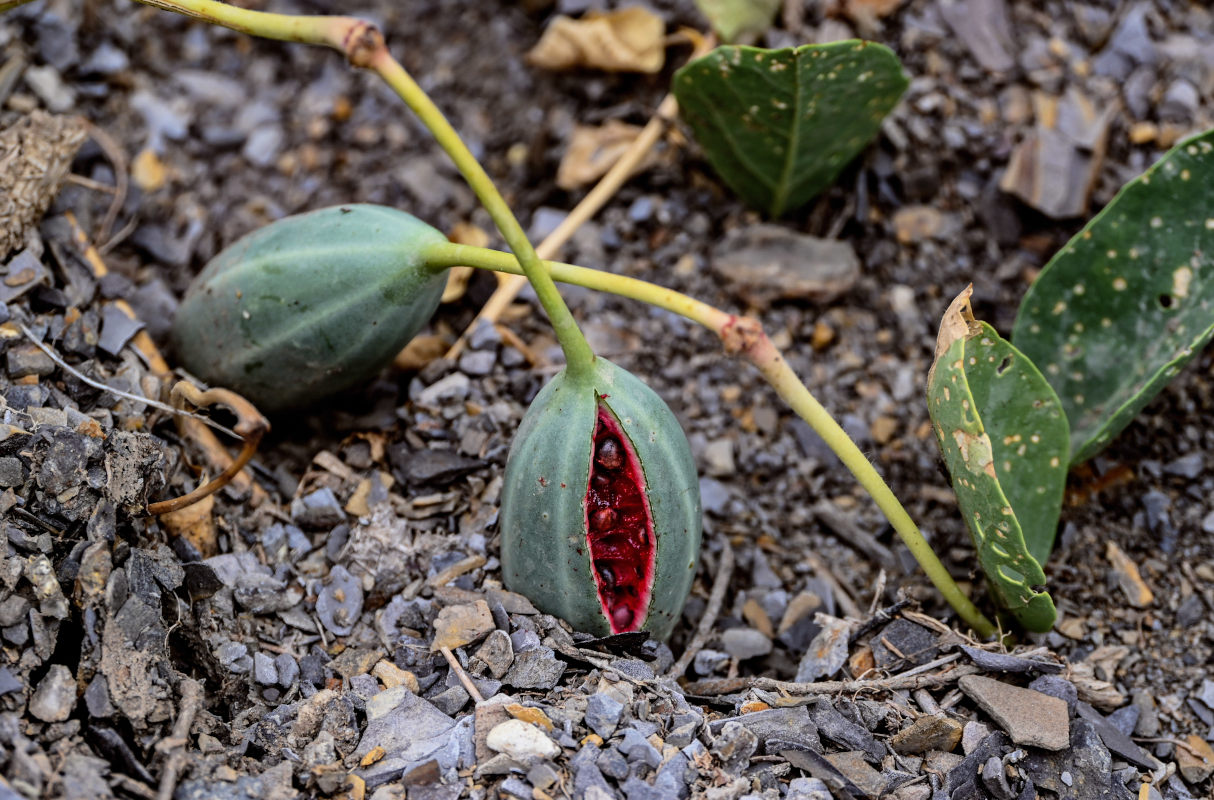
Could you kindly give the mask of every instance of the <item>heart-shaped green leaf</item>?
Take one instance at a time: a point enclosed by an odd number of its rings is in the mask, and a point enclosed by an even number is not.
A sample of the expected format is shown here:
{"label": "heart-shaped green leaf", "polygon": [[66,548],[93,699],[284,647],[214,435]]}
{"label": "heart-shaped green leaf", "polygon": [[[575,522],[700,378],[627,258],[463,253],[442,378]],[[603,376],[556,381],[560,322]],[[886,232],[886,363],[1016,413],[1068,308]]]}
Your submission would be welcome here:
{"label": "heart-shaped green leaf", "polygon": [[944,459],[991,592],[1027,630],[1048,631],[1057,617],[1052,600],[1042,587],[1046,580],[1041,566],[1052,548],[1065,485],[1069,438],[1068,424],[1057,397],[1033,363],[985,323],[974,321],[969,305],[969,287],[950,306],[941,325],[935,360],[928,378],[928,408]]}
{"label": "heart-shaped green leaf", "polygon": [[1048,263],[1023,298],[1013,332],[1015,345],[1039,366],[1061,399],[1072,429],[1072,463],[1083,461],[1102,449],[1214,335],[1214,130],[1179,143],[1143,175],[1124,186],[1117,196]]}
{"label": "heart-shaped green leaf", "polygon": [[846,165],[867,145],[909,84],[895,53],[877,43],[851,40],[821,45],[808,45],[793,49],[770,50],[741,46],[723,46],[681,68],[674,76],[673,88],[682,114],[715,170],[742,199],[776,217],[800,207],[829,185]]}

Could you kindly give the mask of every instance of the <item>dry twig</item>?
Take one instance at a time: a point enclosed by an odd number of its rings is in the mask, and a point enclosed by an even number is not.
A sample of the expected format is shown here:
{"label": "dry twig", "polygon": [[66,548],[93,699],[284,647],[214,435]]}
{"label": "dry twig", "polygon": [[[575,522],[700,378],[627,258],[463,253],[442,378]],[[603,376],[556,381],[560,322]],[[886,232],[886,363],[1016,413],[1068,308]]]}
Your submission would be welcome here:
{"label": "dry twig", "polygon": [[156,749],[166,754],[166,759],[157,794],[157,800],[171,800],[176,787],[178,776],[186,756],[186,748],[195,717],[204,704],[203,686],[197,681],[190,678],[183,678],[181,684],[181,707],[170,736],[158,743]]}
{"label": "dry twig", "polygon": [[454,655],[450,648],[444,646],[440,648],[440,651],[457,677],[464,688],[476,703],[482,703],[485,699],[472,681],[470,677]]}

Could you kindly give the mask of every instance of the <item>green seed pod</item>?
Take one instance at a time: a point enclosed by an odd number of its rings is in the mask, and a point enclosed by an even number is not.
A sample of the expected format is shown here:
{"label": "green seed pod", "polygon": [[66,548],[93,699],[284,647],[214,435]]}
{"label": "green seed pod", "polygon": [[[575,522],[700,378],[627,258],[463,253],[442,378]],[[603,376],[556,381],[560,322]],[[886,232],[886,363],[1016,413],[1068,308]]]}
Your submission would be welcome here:
{"label": "green seed pod", "polygon": [[407,213],[381,206],[357,204],[327,208],[281,219],[242,238],[215,256],[193,282],[179,309],[172,330],[173,344],[184,367],[208,383],[237,391],[265,412],[304,405],[366,380],[385,366],[434,314],[445,284],[445,271],[425,265],[425,246],[447,241],[440,232]]}
{"label": "green seed pod", "polygon": [[562,617],[577,629],[600,635],[645,629],[657,638],[667,638],[679,617],[695,575],[701,539],[701,510],[698,478],[688,442],[674,414],[657,395],[631,373],[599,357],[589,377],[579,379],[562,370],[539,392],[523,420],[509,454],[502,493],[500,518],[502,571],[506,587],[527,596],[540,610]]}

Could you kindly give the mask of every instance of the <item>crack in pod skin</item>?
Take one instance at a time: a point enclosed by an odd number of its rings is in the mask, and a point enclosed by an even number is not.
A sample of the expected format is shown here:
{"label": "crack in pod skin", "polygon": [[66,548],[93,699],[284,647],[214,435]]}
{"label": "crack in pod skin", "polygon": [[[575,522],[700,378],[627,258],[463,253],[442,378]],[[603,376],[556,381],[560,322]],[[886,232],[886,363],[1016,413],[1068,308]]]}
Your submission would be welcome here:
{"label": "crack in pod skin", "polygon": [[525,594],[540,610],[562,617],[577,629],[600,635],[642,629],[661,639],[668,638],[681,612],[695,574],[700,545],[701,513],[698,478],[688,442],[670,408],[639,379],[603,358],[596,358],[589,376],[580,380],[561,371],[539,392],[519,427],[507,464],[500,518],[502,570],[506,588]]}

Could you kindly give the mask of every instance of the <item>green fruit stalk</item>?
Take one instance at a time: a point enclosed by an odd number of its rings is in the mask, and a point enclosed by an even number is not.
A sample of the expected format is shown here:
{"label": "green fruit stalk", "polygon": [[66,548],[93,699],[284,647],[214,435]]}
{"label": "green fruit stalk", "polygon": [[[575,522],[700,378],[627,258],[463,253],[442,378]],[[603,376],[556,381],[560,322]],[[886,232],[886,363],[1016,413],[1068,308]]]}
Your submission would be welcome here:
{"label": "green fruit stalk", "polygon": [[213,258],[193,282],[179,309],[171,332],[174,346],[184,368],[208,383],[237,391],[265,412],[303,406],[374,376],[427,323],[437,307],[445,284],[445,269],[426,266],[426,247],[448,241],[439,231],[406,213],[382,206],[355,204],[326,208],[282,219],[244,236]]}
{"label": "green fruit stalk", "polygon": [[541,610],[561,617],[578,629],[600,635],[642,630],[666,639],[680,615],[696,571],[701,537],[701,508],[697,473],[687,440],[675,416],[661,398],[628,371],[597,357],[588,375],[578,376],[562,370],[539,392],[523,420],[508,457],[500,518],[502,571],[506,588],[526,595]]}

